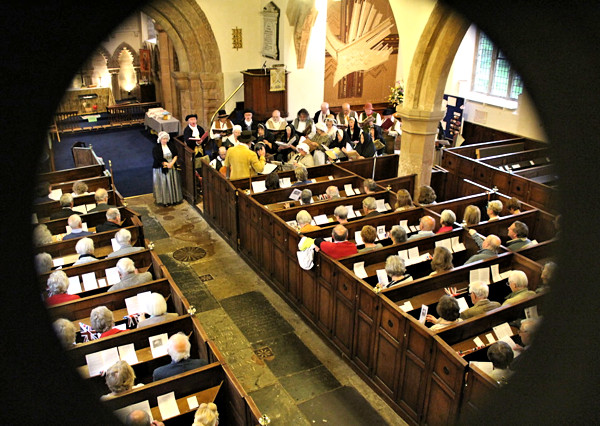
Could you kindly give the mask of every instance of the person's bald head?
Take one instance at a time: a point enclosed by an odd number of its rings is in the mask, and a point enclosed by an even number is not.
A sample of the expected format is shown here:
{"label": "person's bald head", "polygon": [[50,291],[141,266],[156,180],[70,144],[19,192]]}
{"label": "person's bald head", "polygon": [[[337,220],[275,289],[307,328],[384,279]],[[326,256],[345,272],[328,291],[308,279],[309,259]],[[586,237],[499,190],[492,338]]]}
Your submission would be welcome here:
{"label": "person's bald head", "polygon": [[220,146],[218,152],[219,156],[221,159],[225,159],[227,151],[227,148],[224,146]]}
{"label": "person's bald head", "polygon": [[342,110],[345,115],[348,115],[350,112],[350,107],[349,103],[343,103],[342,106]]}
{"label": "person's bald head", "polygon": [[128,426],[148,426],[152,424],[152,421],[148,413],[142,410],[134,410],[127,416],[125,424]]}
{"label": "person's bald head", "polygon": [[321,105],[321,112],[323,113],[327,113],[329,109],[329,104],[327,102],[323,102]]}
{"label": "person's bald head", "polygon": [[334,241],[346,241],[348,237],[348,230],[342,225],[338,225],[333,228],[332,235],[332,237]]}
{"label": "person's bald head", "polygon": [[493,234],[489,234],[484,240],[482,244],[482,248],[490,250],[496,253],[497,253],[499,248],[501,244],[501,241],[499,237]]}
{"label": "person's bald head", "polygon": [[420,230],[425,231],[433,231],[435,227],[436,222],[435,221],[431,216],[423,216],[420,220]]}
{"label": "person's bald head", "polygon": [[280,117],[280,111],[278,110],[274,110],[272,113],[272,117],[275,121],[279,121]]}

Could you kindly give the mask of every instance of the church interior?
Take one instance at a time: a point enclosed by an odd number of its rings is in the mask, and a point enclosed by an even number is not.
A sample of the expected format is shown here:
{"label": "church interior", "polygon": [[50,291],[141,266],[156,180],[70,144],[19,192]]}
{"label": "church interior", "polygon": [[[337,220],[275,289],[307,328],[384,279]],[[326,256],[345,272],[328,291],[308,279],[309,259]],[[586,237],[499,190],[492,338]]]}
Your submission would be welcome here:
{"label": "church interior", "polygon": [[[53,88],[34,152],[39,160],[27,166],[36,178],[27,184],[34,195],[24,200],[27,223],[16,229],[33,229],[33,247],[30,240],[18,243],[10,256],[32,252],[25,264],[21,300],[32,295],[41,300],[28,321],[44,323],[39,332],[46,347],[32,350],[30,357],[52,360],[51,383],[61,386],[65,396],[79,395],[87,409],[40,397],[24,403],[8,419],[39,418],[28,406],[57,406],[57,420],[68,412],[80,420],[96,412],[95,424],[124,421],[135,409],[167,424],[470,424],[509,404],[522,419],[582,419],[598,416],[589,412],[582,394],[590,379],[581,379],[581,391],[564,390],[579,379],[562,371],[549,382],[548,371],[556,372],[552,354],[571,336],[559,299],[586,289],[565,289],[561,284],[584,259],[564,261],[565,244],[580,232],[573,230],[572,212],[564,209],[584,172],[574,173],[564,156],[577,150],[565,143],[564,154],[557,154],[556,140],[571,140],[576,133],[566,134],[555,118],[582,112],[550,101],[566,90],[548,91],[559,75],[561,60],[545,79],[536,68],[536,41],[523,42],[526,31],[542,31],[557,11],[551,8],[528,27],[536,11],[514,3],[514,35],[500,28],[499,6],[471,11],[467,1],[395,0],[157,0],[132,2],[127,13],[107,10],[99,14],[97,42],[72,51],[73,59]],[[273,142],[287,139],[285,127],[305,129],[296,151],[327,131],[328,120],[341,130],[334,130],[328,144],[339,135],[351,141],[343,124],[346,105],[380,145],[370,154],[351,156],[352,141],[342,150],[321,146],[307,155],[315,160],[308,168],[295,163],[293,154],[279,162],[276,146],[268,155],[257,154],[266,172],[246,168],[244,178],[233,179],[233,149],[245,144],[245,136]],[[201,364],[157,380],[157,368],[200,359]],[[570,30],[559,25],[547,43],[564,43]],[[581,369],[591,360],[586,350],[568,353]],[[190,342],[182,362],[174,355],[177,338]],[[200,412],[216,405],[212,422],[198,423]],[[353,245],[351,255],[336,255],[336,241]],[[216,122],[240,125],[213,137]],[[284,123],[281,131],[270,127],[276,109]],[[579,307],[593,312],[594,297],[583,298]],[[534,402],[549,405],[545,413],[529,413]],[[152,295],[163,301],[162,312],[147,304]],[[302,110],[308,111],[308,124],[297,127]],[[158,195],[157,185],[167,185],[171,193]],[[222,159],[217,147],[231,143]],[[440,256],[447,254],[447,265],[438,269]],[[276,172],[274,190],[265,183]],[[131,278],[141,280],[127,287],[120,284]],[[579,10],[573,14],[582,20],[591,18]],[[578,273],[593,273],[593,268],[578,268]],[[39,270],[44,255],[48,269]],[[368,227],[376,234],[369,244]]]}

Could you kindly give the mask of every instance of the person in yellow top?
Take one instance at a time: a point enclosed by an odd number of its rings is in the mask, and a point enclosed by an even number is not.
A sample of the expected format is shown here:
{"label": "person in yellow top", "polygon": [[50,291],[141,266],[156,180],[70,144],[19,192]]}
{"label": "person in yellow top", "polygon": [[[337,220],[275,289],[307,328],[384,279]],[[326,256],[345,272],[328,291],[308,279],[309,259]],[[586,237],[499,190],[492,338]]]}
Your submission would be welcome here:
{"label": "person in yellow top", "polygon": [[251,131],[243,131],[238,140],[240,144],[229,149],[228,150],[224,161],[224,165],[227,169],[227,176],[231,179],[240,179],[247,178],[263,171],[266,163],[264,147],[257,152],[251,151],[250,146],[254,138]]}

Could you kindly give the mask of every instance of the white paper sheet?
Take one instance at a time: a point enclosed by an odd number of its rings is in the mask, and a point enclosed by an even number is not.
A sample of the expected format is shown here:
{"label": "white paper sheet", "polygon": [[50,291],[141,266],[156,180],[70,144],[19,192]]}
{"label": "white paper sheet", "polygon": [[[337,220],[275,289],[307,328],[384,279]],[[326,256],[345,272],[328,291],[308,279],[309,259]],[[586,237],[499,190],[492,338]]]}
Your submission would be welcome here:
{"label": "white paper sheet", "polygon": [[398,251],[398,256],[406,262],[409,258],[408,255],[408,251],[406,250],[402,250]]}
{"label": "white paper sheet", "polygon": [[267,175],[274,171],[277,167],[277,165],[272,163],[266,163],[262,172],[260,172],[260,174]]}
{"label": "white paper sheet", "polygon": [[102,372],[106,371],[112,365],[120,360],[117,348],[113,347],[105,350],[89,354],[85,356],[88,367],[89,373],[89,377],[93,377],[98,375]]}
{"label": "white paper sheet", "polygon": [[408,249],[408,258],[411,259],[415,259],[419,257],[419,248],[420,247],[416,246]]}
{"label": "white paper sheet", "polygon": [[361,192],[359,188],[353,188],[353,191],[355,195],[360,195],[361,193]]}
{"label": "white paper sheet", "polygon": [[376,272],[378,280],[378,283],[382,285],[383,286],[387,286],[388,282],[389,284],[389,279],[385,269],[380,269],[376,271]]}
{"label": "white paper sheet", "polygon": [[167,355],[167,348],[168,336],[167,332],[159,335],[149,337],[149,341],[152,354],[153,358],[156,358],[162,356]]}
{"label": "white paper sheet", "polygon": [[87,212],[85,205],[80,205],[72,207],[72,210],[80,214],[86,214]]}
{"label": "white paper sheet", "polygon": [[333,242],[333,241],[332,237],[325,237],[324,240],[329,242]]}
{"label": "white paper sheet", "polygon": [[138,303],[141,310],[140,312],[147,312],[147,308],[152,299],[151,298],[151,292],[149,291],[145,291],[147,292],[142,292],[137,294]]}
{"label": "white paper sheet", "polygon": [[258,193],[266,191],[266,185],[264,180],[261,180],[257,181],[252,181],[252,187],[253,193]]}
{"label": "white paper sheet", "polygon": [[410,233],[410,230],[408,226],[407,220],[402,220],[399,222],[399,226],[404,229],[407,234]]}
{"label": "white paper sheet", "polygon": [[54,200],[58,201],[62,195],[62,190],[60,189],[54,189],[53,191],[52,189],[48,196],[50,198],[53,200]]}
{"label": "white paper sheet", "polygon": [[353,206],[350,205],[345,207],[348,209],[348,214],[347,218],[349,219],[354,218],[356,217],[355,213],[353,209]]}
{"label": "white paper sheet", "polygon": [[83,222],[82,225],[82,227],[83,231],[88,232],[88,226],[87,222]]}
{"label": "white paper sheet", "polygon": [[70,229],[72,228],[68,225],[65,226],[66,232],[66,234],[70,234],[72,229]]}
{"label": "white paper sheet", "polygon": [[291,227],[295,229],[298,227],[297,222],[296,220],[293,220],[285,222]]}
{"label": "white paper sheet", "polygon": [[474,344],[475,342],[476,347],[480,347],[485,346],[485,345],[482,340],[478,337],[475,337],[473,340]]}
{"label": "white paper sheet", "polygon": [[440,240],[435,242],[435,247],[443,247],[447,248],[450,252],[453,252],[450,239],[443,239],[445,240]]}
{"label": "white paper sheet", "polygon": [[328,175],[328,180],[333,180],[334,178],[334,177],[330,175],[329,177]]}
{"label": "white paper sheet", "polygon": [[328,218],[326,214],[321,214],[323,215],[318,215],[314,217],[314,220],[317,225],[321,225],[326,224],[329,222]]}
{"label": "white paper sheet", "polygon": [[493,327],[493,330],[495,334],[498,339],[502,339],[503,337],[508,336],[508,337],[512,336],[512,331],[509,324],[506,322],[499,325]]}
{"label": "white paper sheet", "polygon": [[67,291],[68,294],[77,294],[81,292],[82,291],[80,283],[80,279],[79,276],[68,277],[69,283],[69,285]]}
{"label": "white paper sheet", "polygon": [[291,178],[288,177],[280,179],[280,188],[286,188],[291,187],[292,183],[291,182]]}
{"label": "white paper sheet", "polygon": [[96,204],[92,204],[94,203],[90,204],[85,204],[86,211],[88,212],[96,207]]}
{"label": "white paper sheet", "polygon": [[117,268],[115,267],[117,266],[105,269],[105,275],[107,282],[109,285],[113,285],[119,282],[120,282],[120,277]]}
{"label": "white paper sheet", "polygon": [[496,340],[494,337],[493,333],[487,333],[486,336],[485,336],[488,341],[489,344],[493,344]]}
{"label": "white paper sheet", "polygon": [[113,252],[118,250],[120,249],[120,245],[117,241],[116,238],[112,238],[111,240],[111,244]]}
{"label": "white paper sheet", "polygon": [[418,232],[419,230],[419,228],[417,226],[413,225],[409,225],[409,228],[410,232],[415,233],[413,232]]}
{"label": "white paper sheet", "polygon": [[385,200],[383,199],[377,199],[376,202],[376,207],[378,212],[385,212],[386,210],[385,204]]}
{"label": "white paper sheet", "polygon": [[361,217],[362,215],[362,213],[358,210],[354,212],[356,218],[357,217]]}
{"label": "white paper sheet", "polygon": [[128,315],[131,315],[136,314],[141,312],[141,307],[140,307],[137,295],[127,298],[125,298],[125,302],[127,310]]}
{"label": "white paper sheet", "polygon": [[362,279],[367,278],[368,276],[364,266],[364,261],[362,262],[358,262],[353,264],[353,270],[356,276]]}
{"label": "white paper sheet", "polygon": [[503,337],[498,340],[500,340],[507,343],[511,348],[514,351],[516,347],[516,344],[513,339],[509,336],[503,336]]}
{"label": "white paper sheet", "polygon": [[98,282],[98,287],[106,287],[108,285],[105,278],[100,278],[96,281]]}
{"label": "white paper sheet", "polygon": [[403,305],[400,305],[400,309],[401,309],[406,312],[411,311],[414,309],[410,301],[406,301]]}
{"label": "white paper sheet", "polygon": [[377,238],[380,240],[386,239],[387,237],[385,226],[386,225],[379,225],[381,226],[377,226]]}
{"label": "white paper sheet", "polygon": [[309,180],[313,183],[317,183],[317,180],[314,178]]}
{"label": "white paper sheet", "polygon": [[296,188],[295,188],[290,195],[289,198],[295,201],[299,200],[301,196],[302,191],[300,189]]}
{"label": "white paper sheet", "polygon": [[457,236],[451,238],[451,243],[452,251],[454,252],[458,252],[466,250],[464,244],[459,241],[459,237]]}
{"label": "white paper sheet", "polygon": [[537,306],[535,305],[527,308],[525,308],[525,315],[527,319],[534,318],[538,318]]}
{"label": "white paper sheet", "polygon": [[355,243],[358,245],[363,245],[364,243],[360,234],[360,231],[356,231],[355,234]]}
{"label": "white paper sheet", "polygon": [[126,331],[127,329],[127,325],[126,323],[122,323],[122,324],[115,325],[114,329],[115,328],[118,329],[122,331]]}
{"label": "white paper sheet", "polygon": [[389,203],[385,203],[385,207],[386,211],[391,211],[392,209]]}
{"label": "white paper sheet", "polygon": [[355,195],[351,184],[345,184],[344,186],[344,190],[346,194],[346,196],[351,196]]}
{"label": "white paper sheet", "polygon": [[135,349],[134,344],[130,342],[130,344],[120,346],[116,349],[118,349],[119,356],[122,361],[126,361],[129,365],[133,365],[139,363]]}
{"label": "white paper sheet", "polygon": [[480,281],[484,283],[489,285],[489,268],[478,268],[480,269],[475,269],[470,271],[469,273],[470,283],[472,283],[476,281]]}
{"label": "white paper sheet", "polygon": [[157,396],[157,401],[160,413],[163,420],[165,420],[176,416],[180,414],[175,395],[174,391],[163,395]]}
{"label": "white paper sheet", "polygon": [[61,258],[57,258],[53,259],[53,266],[56,267],[64,265],[64,260],[61,256]]}
{"label": "white paper sheet", "polygon": [[457,300],[459,307],[459,312],[463,312],[465,310],[469,308],[469,307],[465,298],[463,297],[459,297],[461,298],[457,298]]}
{"label": "white paper sheet", "polygon": [[476,361],[471,361],[470,364],[471,365],[475,366],[481,370],[487,375],[491,375],[491,374],[493,370],[493,366],[492,362]]}
{"label": "white paper sheet", "polygon": [[95,272],[92,272],[84,274],[82,276],[84,291],[87,291],[92,290],[98,288]]}
{"label": "white paper sheet", "polygon": [[423,325],[425,322],[428,311],[428,307],[427,305],[423,305],[422,304],[419,319],[419,323],[420,321]]}
{"label": "white paper sheet", "polygon": [[187,398],[187,403],[190,410],[194,410],[198,408],[199,404],[196,395],[194,395],[192,396]]}

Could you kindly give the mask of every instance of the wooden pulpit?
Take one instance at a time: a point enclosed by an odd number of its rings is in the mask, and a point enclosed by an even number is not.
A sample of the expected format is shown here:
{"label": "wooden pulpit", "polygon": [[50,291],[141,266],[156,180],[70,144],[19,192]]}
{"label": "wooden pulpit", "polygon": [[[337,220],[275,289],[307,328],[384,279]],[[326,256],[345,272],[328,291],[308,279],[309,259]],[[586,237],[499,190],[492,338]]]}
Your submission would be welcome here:
{"label": "wooden pulpit", "polygon": [[254,118],[259,121],[264,121],[271,117],[272,111],[276,109],[280,111],[282,117],[288,117],[287,104],[287,71],[285,74],[285,90],[275,91],[270,90],[270,69],[249,69],[242,72],[244,79],[244,107],[254,111]]}

